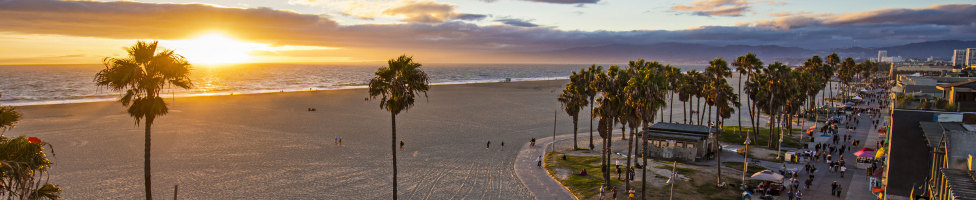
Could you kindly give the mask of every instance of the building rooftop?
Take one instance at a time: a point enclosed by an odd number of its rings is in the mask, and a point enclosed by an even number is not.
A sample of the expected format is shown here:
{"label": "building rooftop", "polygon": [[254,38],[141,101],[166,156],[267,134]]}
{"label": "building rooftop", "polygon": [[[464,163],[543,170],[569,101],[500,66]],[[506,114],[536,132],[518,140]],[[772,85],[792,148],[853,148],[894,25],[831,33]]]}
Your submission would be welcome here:
{"label": "building rooftop", "polygon": [[949,189],[953,195],[953,198],[957,200],[976,200],[976,181],[974,181],[972,174],[970,171],[958,169],[941,169],[941,173],[948,183]]}
{"label": "building rooftop", "polygon": [[964,81],[946,84],[942,84],[937,86],[937,88],[941,90],[945,90],[946,88],[955,87],[975,88],[976,88],[976,79],[974,79],[972,80]]}
{"label": "building rooftop", "polygon": [[948,159],[946,161],[949,168],[958,169],[966,169],[968,168],[967,164],[968,156],[976,154],[976,132],[953,130],[946,132],[946,151]]}
{"label": "building rooftop", "polygon": [[938,89],[936,86],[932,85],[905,85],[903,86],[902,87],[902,92],[905,93],[914,93],[933,94],[941,94],[942,90]]}
{"label": "building rooftop", "polygon": [[925,142],[920,141],[926,140],[919,122],[930,122],[935,120],[935,114],[940,112],[916,110],[895,109],[892,118],[892,131],[889,141],[888,149],[889,153],[886,175],[888,179],[886,189],[888,194],[906,197],[910,195],[914,185],[920,185],[924,184],[931,166],[922,163],[931,163],[931,154],[928,147]]}
{"label": "building rooftop", "polygon": [[685,124],[671,123],[665,123],[656,123],[647,128],[647,130],[654,131],[679,131],[690,134],[696,134],[705,136],[709,135],[711,128],[705,127],[707,126]]}
{"label": "building rooftop", "polygon": [[929,148],[934,148],[939,147],[939,143],[941,142],[944,133],[944,129],[940,123],[934,122],[923,121],[918,123],[925,137],[927,142],[928,142]]}

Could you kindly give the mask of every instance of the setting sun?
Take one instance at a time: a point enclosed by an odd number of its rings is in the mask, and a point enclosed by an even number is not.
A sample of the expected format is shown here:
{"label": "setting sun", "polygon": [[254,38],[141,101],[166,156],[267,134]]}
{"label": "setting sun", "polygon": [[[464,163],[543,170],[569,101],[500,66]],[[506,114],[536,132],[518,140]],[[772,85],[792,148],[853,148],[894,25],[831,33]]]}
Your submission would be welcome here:
{"label": "setting sun", "polygon": [[243,63],[251,60],[250,52],[267,45],[256,43],[252,43],[240,41],[218,33],[210,33],[192,39],[171,41],[167,42],[161,42],[162,46],[172,49],[177,53],[185,57],[190,62],[196,64],[224,64]]}

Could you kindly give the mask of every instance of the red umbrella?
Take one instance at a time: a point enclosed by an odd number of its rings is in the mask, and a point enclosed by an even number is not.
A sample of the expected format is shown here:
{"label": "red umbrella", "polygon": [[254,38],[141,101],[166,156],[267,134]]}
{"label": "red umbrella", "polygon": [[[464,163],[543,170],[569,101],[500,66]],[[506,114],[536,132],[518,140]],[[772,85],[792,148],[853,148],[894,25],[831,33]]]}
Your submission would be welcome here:
{"label": "red umbrella", "polygon": [[875,151],[875,149],[864,147],[866,148],[862,148],[858,150],[860,151]]}
{"label": "red umbrella", "polygon": [[872,152],[866,151],[859,151],[852,154],[858,157],[873,157],[876,155]]}

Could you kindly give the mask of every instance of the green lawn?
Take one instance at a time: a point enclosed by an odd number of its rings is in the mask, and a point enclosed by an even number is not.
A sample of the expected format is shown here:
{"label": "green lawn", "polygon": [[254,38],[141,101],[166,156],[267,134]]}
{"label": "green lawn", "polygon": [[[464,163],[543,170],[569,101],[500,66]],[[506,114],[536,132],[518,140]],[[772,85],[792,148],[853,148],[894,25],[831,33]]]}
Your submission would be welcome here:
{"label": "green lawn", "polygon": [[[741,135],[735,133],[741,128],[738,126],[723,126],[724,134],[719,135],[719,140],[722,142],[736,144],[744,144],[746,137],[745,133],[749,133],[753,131],[753,129],[749,127],[742,128]],[[758,147],[763,148],[769,141],[769,128],[759,128],[759,138],[752,138],[752,147]],[[787,135],[784,139],[782,146],[792,148],[801,148],[804,142],[797,137],[791,137]],[[801,134],[804,130],[794,128],[792,132],[794,136]],[[778,139],[778,133],[775,133],[774,137],[774,141]]]}
{"label": "green lawn", "polygon": [[[562,160],[562,153],[548,153],[547,158],[554,162],[546,162],[546,168],[550,174],[557,174],[555,168],[569,169],[574,173],[568,179],[559,181],[581,199],[589,199],[589,197],[598,196],[600,187],[603,183],[602,173],[599,167],[601,156],[580,156],[566,155],[567,160]],[[622,181],[615,179],[615,166],[611,161],[610,169],[614,172],[611,175],[611,184],[616,185],[622,184]],[[587,176],[579,176],[578,173],[585,168],[588,174]]]}
{"label": "green lawn", "polygon": [[[687,176],[692,175],[696,172],[696,170],[689,168],[676,167],[675,170],[678,174]],[[672,166],[655,166],[654,168],[670,170],[672,170]]]}
{"label": "green lawn", "polygon": [[[741,171],[743,166],[743,162],[737,162],[731,161],[729,162],[724,162],[722,163],[724,166],[739,170]],[[748,167],[747,175],[748,174],[753,174],[760,171],[765,170],[768,168],[751,164]]]}

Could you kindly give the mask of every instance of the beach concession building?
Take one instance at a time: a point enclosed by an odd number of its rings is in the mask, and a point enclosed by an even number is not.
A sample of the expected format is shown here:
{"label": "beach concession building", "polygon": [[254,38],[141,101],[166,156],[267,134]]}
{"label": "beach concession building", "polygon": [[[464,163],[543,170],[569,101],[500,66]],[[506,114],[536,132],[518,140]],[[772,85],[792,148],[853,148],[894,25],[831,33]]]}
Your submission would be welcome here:
{"label": "beach concession building", "polygon": [[648,134],[648,148],[647,153],[648,157],[672,160],[691,161],[696,161],[703,160],[709,153],[713,151],[713,142],[710,138],[710,133],[714,130],[705,126],[673,123],[657,123],[643,130],[640,134]]}

